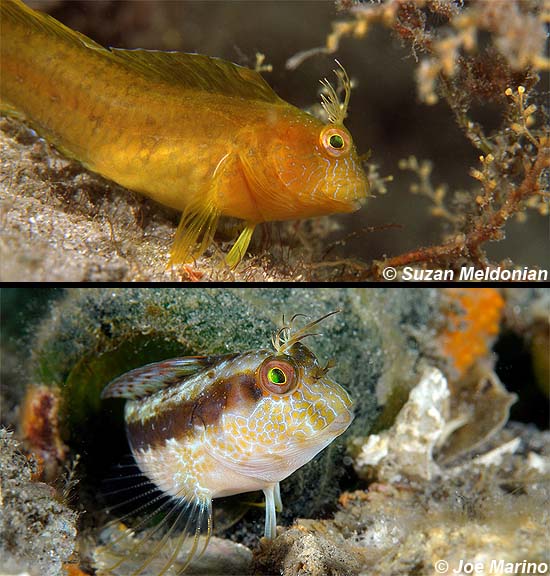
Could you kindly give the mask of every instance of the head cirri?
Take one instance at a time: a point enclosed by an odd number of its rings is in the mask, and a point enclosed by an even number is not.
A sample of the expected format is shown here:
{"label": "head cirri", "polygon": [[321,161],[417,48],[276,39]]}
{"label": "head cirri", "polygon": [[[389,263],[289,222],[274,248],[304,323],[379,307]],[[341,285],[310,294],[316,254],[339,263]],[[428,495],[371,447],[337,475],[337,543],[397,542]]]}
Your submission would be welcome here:
{"label": "head cirri", "polygon": [[104,389],[102,396],[128,398],[125,414],[129,444],[140,472],[175,503],[173,510],[185,508],[192,537],[186,563],[190,561],[197,549],[200,532],[206,532],[205,546],[211,531],[212,498],[263,489],[266,501],[265,537],[274,538],[276,530],[276,509],[282,509],[279,483],[306,463],[347,429],[353,418],[351,399],[345,390],[328,376],[329,364],[321,366],[313,352],[301,342],[316,325],[336,312],[332,312],[294,332],[292,327],[298,315],[273,336],[274,350],[260,349],[239,354],[178,358],[148,365],[120,376]]}

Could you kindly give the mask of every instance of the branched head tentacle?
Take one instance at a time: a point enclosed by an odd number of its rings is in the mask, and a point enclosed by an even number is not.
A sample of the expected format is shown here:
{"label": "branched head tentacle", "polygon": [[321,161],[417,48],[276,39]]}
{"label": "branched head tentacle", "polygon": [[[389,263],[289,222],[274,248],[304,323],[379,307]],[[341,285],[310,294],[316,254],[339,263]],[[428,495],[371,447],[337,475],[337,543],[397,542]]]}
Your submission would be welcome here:
{"label": "branched head tentacle", "polygon": [[305,317],[305,314],[295,314],[287,325],[284,324],[284,316],[283,319],[283,327],[278,330],[273,336],[272,341],[274,348],[278,353],[282,354],[295,343],[307,337],[312,336],[321,335],[318,333],[309,332],[312,328],[327,318],[342,311],[340,310],[336,310],[330,312],[319,318],[307,324],[293,333],[293,326],[296,319],[301,316]]}
{"label": "branched head tentacle", "polygon": [[324,367],[319,367],[312,373],[312,377],[316,380],[318,380],[324,377],[328,372],[328,371],[336,365],[336,361],[333,359],[329,359],[326,363]]}
{"label": "branched head tentacle", "polygon": [[[320,81],[323,87],[323,91],[321,94],[321,104],[327,115],[330,123],[337,125],[342,125],[346,117],[351,93],[351,82],[346,71],[339,61],[335,60],[340,69],[333,70],[338,80],[338,85],[336,89],[326,78]],[[339,100],[342,93],[345,95],[343,101]]]}

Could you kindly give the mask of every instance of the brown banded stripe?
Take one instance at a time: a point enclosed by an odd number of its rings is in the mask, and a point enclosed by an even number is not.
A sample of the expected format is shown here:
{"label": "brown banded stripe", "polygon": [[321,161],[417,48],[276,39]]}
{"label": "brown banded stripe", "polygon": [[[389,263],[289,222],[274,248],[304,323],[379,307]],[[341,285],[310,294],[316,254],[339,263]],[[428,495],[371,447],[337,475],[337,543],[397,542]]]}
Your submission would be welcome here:
{"label": "brown banded stripe", "polygon": [[227,378],[222,378],[215,381],[201,393],[197,399],[187,401],[160,411],[154,416],[145,420],[136,420],[127,422],[127,433],[129,441],[134,450],[152,448],[161,446],[169,439],[173,438],[180,439],[192,433],[194,426],[208,427],[217,423],[224,411],[238,411],[247,406],[252,409],[256,403],[262,396],[262,391],[256,382],[255,372],[243,372]]}

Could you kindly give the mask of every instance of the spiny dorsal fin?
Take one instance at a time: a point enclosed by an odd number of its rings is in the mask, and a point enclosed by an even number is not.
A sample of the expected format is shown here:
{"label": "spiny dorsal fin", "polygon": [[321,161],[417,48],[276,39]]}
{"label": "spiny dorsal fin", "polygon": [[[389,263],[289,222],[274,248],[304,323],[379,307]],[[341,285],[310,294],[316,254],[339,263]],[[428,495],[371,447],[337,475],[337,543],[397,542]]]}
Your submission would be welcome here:
{"label": "spiny dorsal fin", "polygon": [[67,27],[50,16],[31,9],[19,0],[0,0],[0,20],[7,22],[12,21],[40,34],[52,35],[80,49],[89,50],[100,56],[156,82],[178,85],[183,88],[252,100],[257,100],[275,103],[283,102],[276,94],[258,72],[221,59],[192,53],[145,50],[141,49],[131,50],[114,48],[106,49],[86,36]]}
{"label": "spiny dorsal fin", "polygon": [[40,34],[52,35],[74,45],[84,48],[98,51],[108,55],[109,51],[83,34],[69,28],[51,16],[32,9],[26,5],[20,0],[2,0],[0,3],[0,21],[5,22],[11,21],[22,25],[28,29],[33,30]]}
{"label": "spiny dorsal fin", "polygon": [[249,100],[259,100],[273,103],[282,101],[258,72],[221,59],[198,54],[147,50],[140,49],[130,50],[111,48],[110,51],[117,61],[124,65],[128,69],[132,69],[155,82],[159,81],[201,91],[229,96],[234,96]]}
{"label": "spiny dorsal fin", "polygon": [[101,398],[116,398],[139,399],[178,383],[200,370],[215,364],[228,355],[221,356],[208,356],[186,357],[171,359],[149,364],[130,371],[118,377],[109,383],[102,391]]}

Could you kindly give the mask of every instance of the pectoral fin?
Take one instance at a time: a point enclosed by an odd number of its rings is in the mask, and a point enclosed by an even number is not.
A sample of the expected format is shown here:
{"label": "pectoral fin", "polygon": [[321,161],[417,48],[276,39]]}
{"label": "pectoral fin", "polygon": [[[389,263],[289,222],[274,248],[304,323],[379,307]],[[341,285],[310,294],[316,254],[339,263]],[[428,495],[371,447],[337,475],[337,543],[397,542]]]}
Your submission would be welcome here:
{"label": "pectoral fin", "polygon": [[[240,165],[250,190],[254,191],[254,195],[259,195],[265,199],[270,198],[270,197],[279,202],[281,199],[277,197],[276,191],[263,172],[264,171],[258,169],[259,163],[257,158],[252,158],[240,153],[239,158]],[[263,222],[269,220],[265,214],[261,214]]]}
{"label": "pectoral fin", "polygon": [[[228,166],[237,158],[228,153],[221,158],[214,171],[211,184],[209,190],[201,197],[199,201],[187,207],[183,214],[177,230],[170,258],[169,265],[187,263],[199,257],[206,249],[211,242],[216,231],[221,213],[217,208],[218,188],[223,180],[223,175]],[[244,257],[256,225],[254,222],[247,222],[227,256],[226,261],[231,268],[235,268]]]}
{"label": "pectoral fin", "polygon": [[220,215],[219,212],[211,202],[209,206],[197,208],[190,207],[185,210],[180,221],[176,234],[169,261],[169,265],[181,264],[189,262],[197,258],[204,252],[211,242],[215,233]]}
{"label": "pectoral fin", "polygon": [[[223,184],[226,171],[238,157],[228,152],[220,158],[212,173],[207,189],[196,194],[196,200],[191,204],[184,211],[177,230],[170,258],[169,265],[187,263],[199,257],[206,249],[211,242],[216,231],[221,213],[218,207],[219,187]],[[246,241],[245,249],[248,244]]]}

